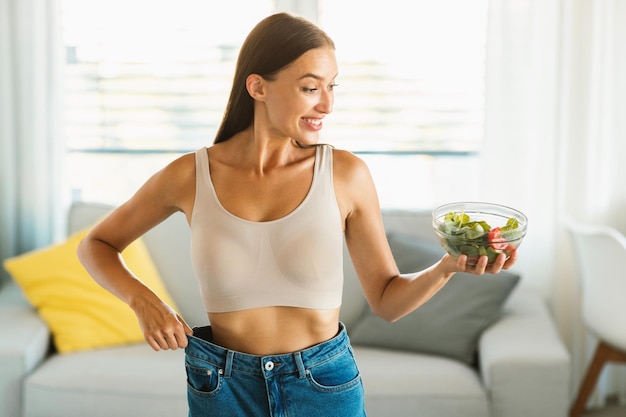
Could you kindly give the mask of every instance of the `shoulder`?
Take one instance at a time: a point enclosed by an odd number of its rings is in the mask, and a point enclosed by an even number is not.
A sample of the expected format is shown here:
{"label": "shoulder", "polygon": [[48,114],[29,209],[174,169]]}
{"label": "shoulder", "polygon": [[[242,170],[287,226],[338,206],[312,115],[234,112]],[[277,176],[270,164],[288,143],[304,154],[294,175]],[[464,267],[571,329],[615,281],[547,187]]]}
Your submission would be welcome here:
{"label": "shoulder", "polygon": [[374,182],[367,165],[363,160],[349,151],[333,149],[333,181],[335,190],[335,194],[344,218],[371,207],[375,208],[378,204],[378,200]]}
{"label": "shoulder", "polygon": [[195,162],[194,153],[179,156],[149,178],[127,201],[112,212],[106,219],[101,222],[98,231],[103,240],[109,242],[113,246],[121,249],[140,236],[177,211],[182,211],[186,214],[190,214],[195,196]]}
{"label": "shoulder", "polygon": [[173,160],[151,177],[138,192],[139,196],[151,200],[153,204],[163,204],[177,207],[184,210],[195,197],[195,154],[192,152],[180,156]]}
{"label": "shoulder", "polygon": [[366,163],[356,155],[346,150],[336,149],[333,149],[333,169],[335,178],[348,183],[357,182],[370,179],[370,172]]}
{"label": "shoulder", "polygon": [[157,175],[160,174],[165,181],[176,183],[185,182],[192,178],[195,178],[196,163],[195,162],[196,157],[195,152],[191,152],[178,157],[165,166]]}

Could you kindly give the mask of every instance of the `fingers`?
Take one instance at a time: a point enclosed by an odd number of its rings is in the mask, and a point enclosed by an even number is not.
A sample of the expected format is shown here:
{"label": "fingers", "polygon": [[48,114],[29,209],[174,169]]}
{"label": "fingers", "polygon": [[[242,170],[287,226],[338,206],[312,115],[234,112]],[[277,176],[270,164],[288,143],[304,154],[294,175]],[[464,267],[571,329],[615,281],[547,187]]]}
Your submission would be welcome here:
{"label": "fingers", "polygon": [[159,344],[156,340],[152,339],[147,339],[146,337],[146,340],[151,347],[154,351],[158,351],[162,350]]}
{"label": "fingers", "polygon": [[150,335],[145,338],[154,351],[166,350],[172,349],[171,348],[166,336],[165,336],[160,332],[155,332]]}
{"label": "fingers", "polygon": [[489,261],[487,256],[480,256],[477,262],[474,266],[469,269],[469,272],[471,272],[477,275],[482,275],[487,271],[488,265],[488,261]]}
{"label": "fingers", "polygon": [[184,328],[184,330],[185,334],[189,335],[193,335],[193,329],[184,321],[180,315],[177,315],[178,320],[181,322]]}
{"label": "fingers", "polygon": [[518,258],[518,254],[517,249],[514,249],[509,252],[509,256],[504,265],[502,269],[506,270],[511,268],[516,262]]}
{"label": "fingers", "polygon": [[185,348],[188,344],[187,335],[193,335],[193,331],[189,325],[183,320],[181,316],[177,314],[177,318],[180,324],[181,324],[182,332],[175,332],[177,346],[181,348]]}
{"label": "fingers", "polygon": [[489,264],[489,260],[487,256],[483,256],[479,257],[475,265],[468,265],[468,257],[464,255],[459,256],[457,260],[457,267],[460,272],[468,272],[477,275],[482,275],[486,273],[495,274],[499,273],[501,270],[510,268],[515,262],[517,258],[517,254],[515,250],[508,258],[505,254],[501,253],[492,264]]}
{"label": "fingers", "polygon": [[174,323],[170,323],[159,326],[154,326],[144,331],[144,338],[154,351],[167,350],[173,350],[186,347],[188,343],[187,334],[192,334],[191,328],[177,315],[177,319]]}
{"label": "fingers", "polygon": [[488,261],[487,256],[480,256],[474,265],[468,263],[468,259],[467,255],[460,255],[457,260],[457,267],[459,272],[467,272],[479,275],[483,275],[487,267]]}
{"label": "fingers", "polygon": [[500,272],[502,270],[505,263],[507,259],[507,257],[504,253],[500,253],[492,265],[489,265],[485,270],[485,272],[496,274]]}
{"label": "fingers", "polygon": [[155,351],[173,349],[184,348],[188,345],[187,334],[192,334],[192,330],[176,312],[169,306],[156,297],[153,293],[149,293],[150,296],[139,296],[134,298],[132,302],[132,307],[138,319],[146,341]]}

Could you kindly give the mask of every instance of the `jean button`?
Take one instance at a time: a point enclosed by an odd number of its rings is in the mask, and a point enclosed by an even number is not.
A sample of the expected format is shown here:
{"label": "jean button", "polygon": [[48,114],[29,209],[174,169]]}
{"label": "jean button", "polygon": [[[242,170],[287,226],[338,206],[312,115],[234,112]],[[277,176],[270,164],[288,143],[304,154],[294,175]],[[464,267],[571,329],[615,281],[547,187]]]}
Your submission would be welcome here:
{"label": "jean button", "polygon": [[264,367],[266,371],[270,371],[273,370],[275,365],[274,364],[272,361],[269,361],[265,363]]}

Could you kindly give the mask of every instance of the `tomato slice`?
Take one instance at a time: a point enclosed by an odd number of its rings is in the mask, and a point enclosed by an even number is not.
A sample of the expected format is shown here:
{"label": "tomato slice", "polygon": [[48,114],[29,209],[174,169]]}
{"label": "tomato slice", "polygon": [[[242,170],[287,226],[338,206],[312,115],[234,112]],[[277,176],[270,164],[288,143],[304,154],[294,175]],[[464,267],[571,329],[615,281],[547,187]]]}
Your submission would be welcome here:
{"label": "tomato slice", "polygon": [[494,249],[498,250],[502,250],[506,249],[508,245],[503,237],[502,239],[501,231],[499,227],[492,228],[487,234],[487,239],[490,246]]}

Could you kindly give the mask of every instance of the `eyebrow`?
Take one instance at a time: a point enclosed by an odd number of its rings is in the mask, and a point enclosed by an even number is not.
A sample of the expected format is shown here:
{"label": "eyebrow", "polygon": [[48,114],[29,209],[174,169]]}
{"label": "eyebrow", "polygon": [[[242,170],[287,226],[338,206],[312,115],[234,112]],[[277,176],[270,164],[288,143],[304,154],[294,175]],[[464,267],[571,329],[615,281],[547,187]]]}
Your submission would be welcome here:
{"label": "eyebrow", "polygon": [[[320,76],[313,73],[307,73],[298,78],[298,80],[300,80],[306,78],[313,78],[317,80],[322,81],[323,79],[324,78]],[[335,80],[333,79],[337,78],[338,74],[334,74],[336,75],[331,79]]]}

